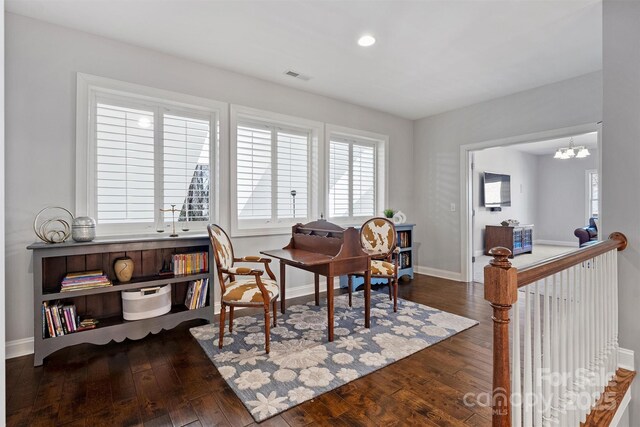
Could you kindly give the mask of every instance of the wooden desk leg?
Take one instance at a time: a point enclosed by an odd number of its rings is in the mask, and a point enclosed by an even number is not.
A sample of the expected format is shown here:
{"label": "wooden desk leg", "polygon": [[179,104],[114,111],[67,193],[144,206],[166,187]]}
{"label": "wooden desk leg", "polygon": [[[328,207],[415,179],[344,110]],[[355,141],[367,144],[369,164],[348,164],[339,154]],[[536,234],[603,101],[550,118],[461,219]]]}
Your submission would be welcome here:
{"label": "wooden desk leg", "polygon": [[280,300],[281,309],[281,313],[284,314],[286,309],[285,302],[285,287],[286,265],[284,262],[280,261],[280,294],[281,302]]}
{"label": "wooden desk leg", "polygon": [[365,271],[364,281],[365,287],[364,291],[365,301],[365,327],[370,329],[370,317],[371,295],[371,273],[370,269]]}
{"label": "wooden desk leg", "polygon": [[316,273],[314,276],[315,276],[315,305],[318,306],[320,305],[319,300],[320,298],[319,293],[320,295],[319,282],[319,274]]}
{"label": "wooden desk leg", "polygon": [[328,341],[333,343],[334,337],[334,303],[333,298],[334,294],[333,285],[333,277],[327,275],[327,301],[328,323]]}

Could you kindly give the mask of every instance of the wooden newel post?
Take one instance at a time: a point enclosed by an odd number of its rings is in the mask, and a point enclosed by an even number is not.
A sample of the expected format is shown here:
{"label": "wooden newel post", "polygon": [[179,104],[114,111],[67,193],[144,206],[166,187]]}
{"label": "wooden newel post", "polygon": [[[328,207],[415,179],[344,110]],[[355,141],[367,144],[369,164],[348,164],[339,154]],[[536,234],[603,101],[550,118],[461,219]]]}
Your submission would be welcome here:
{"label": "wooden newel post", "polygon": [[493,371],[492,426],[497,427],[511,427],[511,389],[509,346],[509,313],[513,304],[517,302],[517,269],[511,266],[508,257],[512,254],[509,249],[502,247],[491,248],[489,254],[495,258],[484,269],[484,277],[485,299],[490,302],[493,309]]}

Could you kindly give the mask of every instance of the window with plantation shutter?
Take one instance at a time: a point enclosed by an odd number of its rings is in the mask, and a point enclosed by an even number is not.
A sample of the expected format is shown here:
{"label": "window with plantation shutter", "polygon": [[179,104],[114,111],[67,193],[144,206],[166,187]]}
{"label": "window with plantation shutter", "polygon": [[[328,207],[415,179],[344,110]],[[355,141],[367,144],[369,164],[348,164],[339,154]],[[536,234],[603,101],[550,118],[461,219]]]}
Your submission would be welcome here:
{"label": "window with plantation shutter", "polygon": [[125,107],[103,103],[96,103],[96,135],[97,221],[103,223],[154,222],[154,181],[155,177],[154,160],[154,115],[153,111]]}
{"label": "window with plantation shutter", "polygon": [[329,141],[329,154],[328,177],[329,189],[328,193],[329,213],[329,218],[344,218],[344,219],[374,216],[378,210],[377,206],[378,188],[378,163],[377,158],[378,148],[375,142],[362,141],[332,136]]}
{"label": "window with plantation shutter", "polygon": [[260,119],[239,117],[236,127],[235,156],[236,210],[235,226],[239,230],[244,229],[249,230],[253,229],[287,227],[297,222],[307,221],[310,216],[311,137],[312,131],[307,129],[284,126],[279,123]]}
{"label": "window with plantation shutter", "polygon": [[[177,101],[152,98],[141,88],[143,94],[131,93],[118,89],[116,94],[110,85],[126,85],[105,80],[105,87],[80,87],[78,91],[87,91],[86,104],[77,109],[86,111],[88,120],[86,130],[79,128],[78,147],[77,211],[79,215],[87,215],[96,218],[98,235],[169,231],[174,216],[177,228],[184,230],[205,230],[208,223],[213,221],[212,206],[215,175],[214,158],[218,135],[218,115],[222,104],[193,97],[188,100],[202,101],[202,105],[192,105],[182,101],[179,95],[168,92],[162,94],[177,97]],[[170,208],[175,205],[175,214],[160,211]]]}

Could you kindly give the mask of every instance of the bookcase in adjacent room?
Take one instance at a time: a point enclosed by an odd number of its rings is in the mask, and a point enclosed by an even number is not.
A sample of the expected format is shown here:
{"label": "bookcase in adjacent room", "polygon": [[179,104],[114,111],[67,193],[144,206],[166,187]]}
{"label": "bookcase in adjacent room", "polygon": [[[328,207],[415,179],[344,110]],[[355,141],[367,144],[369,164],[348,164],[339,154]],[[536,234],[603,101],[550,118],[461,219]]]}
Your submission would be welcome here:
{"label": "bookcase in adjacent room", "polygon": [[[125,339],[140,339],[151,333],[155,333],[172,328],[185,321],[195,319],[213,320],[213,276],[212,271],[213,259],[208,236],[182,236],[176,238],[164,237],[109,240],[97,240],[85,243],[72,242],[57,244],[36,243],[29,246],[33,253],[34,297],[34,365],[39,366],[47,355],[66,347],[82,343],[105,344],[113,340],[119,342]],[[122,316],[122,302],[120,291],[153,287],[171,285],[171,310],[165,315],[132,321],[125,321]],[[64,305],[74,305],[77,314],[84,318],[89,317],[100,320],[96,328],[65,334],[61,336],[49,336],[43,316],[43,302],[51,304],[59,300]],[[113,282],[112,286],[61,292],[61,282],[68,273],[101,270]],[[163,267],[170,265],[175,254],[188,254],[197,252],[204,253],[208,270],[191,274],[179,275],[160,273]],[[189,310],[184,304],[190,282],[208,278],[209,284],[204,306]],[[117,279],[113,268],[115,260],[126,256],[134,261],[134,272],[130,281],[121,284]]]}
{"label": "bookcase in adjacent room", "polygon": [[[399,280],[414,279],[413,262],[413,229],[416,224],[396,224],[395,226],[397,234],[397,245],[400,249],[399,259],[398,276]],[[364,283],[364,279],[361,277],[353,277],[352,285],[352,289],[356,289]],[[348,285],[348,281],[346,276],[342,276],[340,279],[340,286],[346,288]],[[372,279],[372,284],[376,284],[387,283],[387,279]]]}

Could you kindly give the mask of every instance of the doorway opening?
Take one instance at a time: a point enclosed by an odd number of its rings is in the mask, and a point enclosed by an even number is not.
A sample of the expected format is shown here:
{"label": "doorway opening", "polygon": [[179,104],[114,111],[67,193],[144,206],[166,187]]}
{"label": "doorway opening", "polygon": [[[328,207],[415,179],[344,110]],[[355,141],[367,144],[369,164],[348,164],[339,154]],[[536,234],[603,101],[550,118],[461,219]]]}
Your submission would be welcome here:
{"label": "doorway opening", "polygon": [[[505,140],[471,145],[462,148],[464,178],[463,205],[462,272],[465,281],[484,282],[483,270],[492,258],[488,252],[492,247],[501,246],[509,248],[513,252],[512,265],[521,268],[560,254],[573,251],[597,238],[599,215],[600,126],[595,124]],[[586,229],[588,239],[584,241],[585,236],[577,229]]]}

